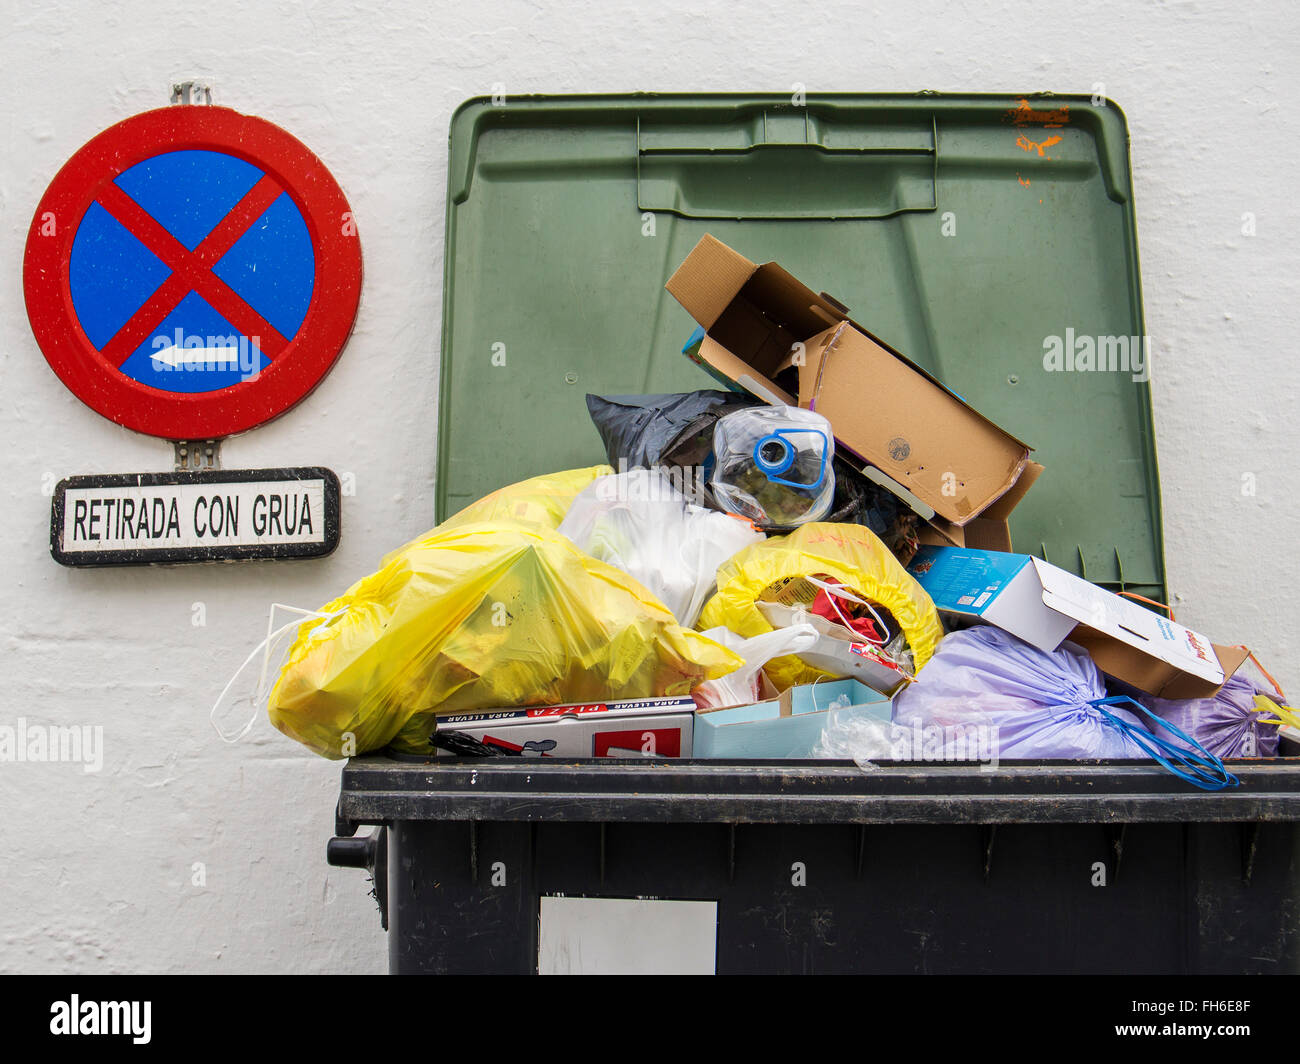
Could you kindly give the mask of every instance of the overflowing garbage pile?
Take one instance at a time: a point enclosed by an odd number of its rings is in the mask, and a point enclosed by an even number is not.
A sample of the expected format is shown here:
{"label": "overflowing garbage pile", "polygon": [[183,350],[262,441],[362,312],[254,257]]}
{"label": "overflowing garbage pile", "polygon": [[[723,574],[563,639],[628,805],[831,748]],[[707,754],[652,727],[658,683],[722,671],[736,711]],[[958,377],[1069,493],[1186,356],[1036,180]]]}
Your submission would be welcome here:
{"label": "overflowing garbage pile", "polygon": [[[685,353],[727,388],[664,395],[587,396],[587,409],[610,465],[550,473],[501,488],[385,558],[382,567],[300,624],[268,703],[274,726],[328,758],[381,750],[425,756],[848,758],[866,767],[897,760],[1151,759],[1198,788],[1219,789],[1237,783],[1222,759],[1278,755],[1280,730],[1300,725],[1279,689],[1246,678],[1247,648],[1215,644],[1158,611],[1011,548],[1008,518],[1042,471],[1024,445],[774,264],[756,266],[707,236],[666,286],[700,324]],[[870,402],[853,382],[871,380]]]}

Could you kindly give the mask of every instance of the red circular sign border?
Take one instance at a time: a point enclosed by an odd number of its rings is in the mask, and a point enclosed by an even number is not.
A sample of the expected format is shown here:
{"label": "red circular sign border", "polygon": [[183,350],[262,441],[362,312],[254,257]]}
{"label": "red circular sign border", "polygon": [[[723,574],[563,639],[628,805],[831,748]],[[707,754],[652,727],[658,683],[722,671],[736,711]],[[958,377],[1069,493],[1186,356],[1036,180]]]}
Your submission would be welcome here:
{"label": "red circular sign border", "polygon": [[[347,200],[323,162],[291,134],[265,120],[218,106],[177,105],[132,116],[95,136],[70,158],[48,186],[33,216],[24,258],[24,287],[28,318],[41,350],[55,373],[82,402],[112,421],[139,432],[172,440],[219,438],[246,431],[284,413],[311,392],[332,367],[352,331],[359,302],[362,274],[360,244]],[[307,224],[315,257],[315,278],[310,306],[297,333],[258,378],[208,393],[166,393],[129,378],[103,360],[82,329],[72,303],[68,269],[73,241],[86,211],[102,187],[134,164],[164,152],[197,149],[217,150],[241,158],[272,176],[294,201]],[[53,235],[41,235],[51,213],[56,227]]]}

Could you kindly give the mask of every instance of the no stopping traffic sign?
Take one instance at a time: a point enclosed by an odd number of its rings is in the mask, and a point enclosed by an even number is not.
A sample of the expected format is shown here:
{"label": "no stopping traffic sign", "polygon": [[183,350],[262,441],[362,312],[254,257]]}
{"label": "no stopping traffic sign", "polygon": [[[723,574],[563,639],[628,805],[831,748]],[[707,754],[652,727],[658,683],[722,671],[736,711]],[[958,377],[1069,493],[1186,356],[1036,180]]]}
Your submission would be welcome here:
{"label": "no stopping traffic sign", "polygon": [[269,122],[215,106],[174,106],[134,116],[101,133],[79,150],[55,176],[35,212],[25,249],[24,284],[29,321],[46,359],[70,390],[98,413],[133,430],[170,439],[215,438],[246,430],[281,414],[309,393],[331,368],[353,327],[361,287],[361,254],[352,213],[339,186],[321,161],[298,140]]}

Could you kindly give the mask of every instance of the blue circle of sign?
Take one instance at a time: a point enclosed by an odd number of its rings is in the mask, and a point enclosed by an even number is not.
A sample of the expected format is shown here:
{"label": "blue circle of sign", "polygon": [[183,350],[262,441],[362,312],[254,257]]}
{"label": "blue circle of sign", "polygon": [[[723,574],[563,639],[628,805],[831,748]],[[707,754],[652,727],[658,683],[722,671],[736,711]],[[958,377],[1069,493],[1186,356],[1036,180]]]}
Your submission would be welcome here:
{"label": "blue circle of sign", "polygon": [[[267,339],[252,327],[238,328],[195,289],[186,291],[140,342],[119,352],[121,374],[166,393],[215,392],[254,377],[270,364]],[[264,323],[282,344],[291,342],[302,326],[311,303],[316,277],[315,252],[304,217],[288,193],[271,185],[271,200],[209,267],[217,282],[252,312],[247,318]],[[148,303],[175,272],[138,233],[97,200],[85,211],[75,235],[68,264],[70,293],[77,319],[90,342],[102,352]],[[129,168],[114,179],[115,188],[188,252],[195,252],[267,175],[261,169],[228,153],[208,150],[185,150],[160,153]]]}

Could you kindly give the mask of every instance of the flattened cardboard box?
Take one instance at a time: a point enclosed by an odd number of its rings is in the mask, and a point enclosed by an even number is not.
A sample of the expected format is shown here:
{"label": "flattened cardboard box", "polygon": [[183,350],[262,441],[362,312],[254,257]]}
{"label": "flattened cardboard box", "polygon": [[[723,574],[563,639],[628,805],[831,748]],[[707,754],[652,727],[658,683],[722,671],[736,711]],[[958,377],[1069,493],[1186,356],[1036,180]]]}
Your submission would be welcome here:
{"label": "flattened cardboard box", "polygon": [[804,406],[828,417],[840,449],[870,465],[864,472],[909,502],[950,541],[965,542],[960,531],[1011,491],[1030,464],[1028,446],[981,415],[941,383],[847,317],[847,309],[824,294],[817,295],[774,262],[757,265],[707,234],[671,277],[665,287],[706,331],[693,357],[721,381],[734,383],[769,402]]}
{"label": "flattened cardboard box", "polygon": [[[695,702],[687,696],[536,707],[493,709],[454,714],[438,718],[437,733],[458,733],[512,756],[565,758],[644,757],[674,758],[691,756]],[[438,749],[437,756],[453,756],[446,750]]]}
{"label": "flattened cardboard box", "polygon": [[1043,651],[1053,651],[1067,639],[1087,650],[1101,671],[1150,694],[1175,700],[1211,696],[1249,655],[1245,648],[1215,645],[1204,636],[1036,557],[992,551],[929,546],[921,548],[908,569],[942,611],[995,625]]}

